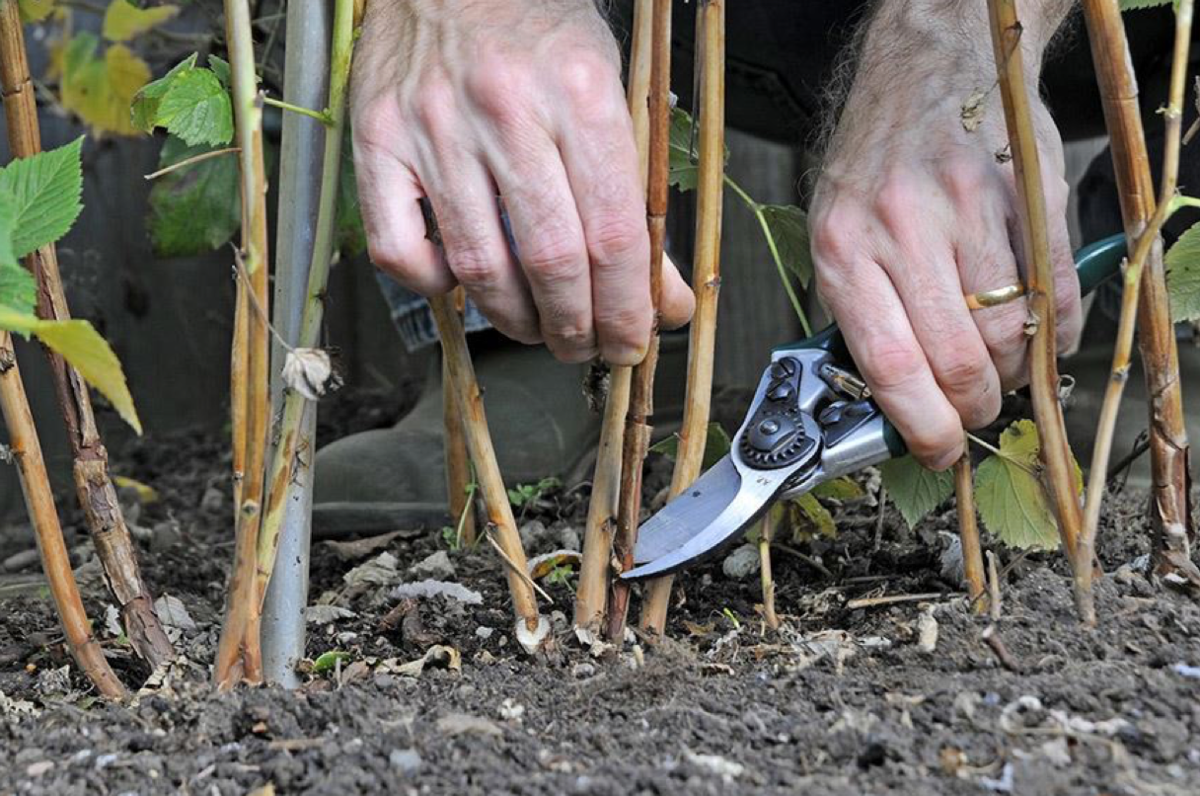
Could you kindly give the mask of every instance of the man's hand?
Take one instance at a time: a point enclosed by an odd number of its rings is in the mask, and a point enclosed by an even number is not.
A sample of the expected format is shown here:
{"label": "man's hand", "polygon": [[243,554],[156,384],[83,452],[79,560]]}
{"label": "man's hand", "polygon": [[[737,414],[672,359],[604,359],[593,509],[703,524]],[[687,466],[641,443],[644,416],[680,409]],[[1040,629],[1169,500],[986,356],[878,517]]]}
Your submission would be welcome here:
{"label": "man's hand", "polygon": [[[353,72],[352,101],[355,160],[362,211],[372,260],[408,287],[426,295],[442,293],[459,283],[500,332],[526,343],[544,342],[560,360],[584,361],[598,353],[613,364],[635,364],[645,355],[652,323],[645,201],[632,127],[620,81],[620,60],[616,44],[591,0],[371,0]],[[665,265],[661,312],[664,326],[682,325],[692,313],[692,294],[673,267]],[[437,219],[445,256],[427,238],[419,198],[428,196]],[[510,252],[500,213],[501,205],[507,214],[520,262]]]}
{"label": "man's hand", "polygon": [[[858,71],[813,200],[810,221],[818,289],[844,332],[850,350],[880,404],[920,462],[939,470],[949,466],[962,454],[963,430],[983,427],[998,416],[1002,392],[1020,387],[1027,381],[1025,301],[969,312],[963,295],[1014,284],[1024,272],[1016,193],[995,69],[985,4],[980,0],[891,0],[884,2],[868,30]],[[1061,139],[1047,111],[1038,104],[1036,120],[1055,267],[1059,349],[1074,347],[1081,329],[1079,289],[1072,262],[1066,222],[1067,197]],[[1026,70],[1036,80],[1044,47],[1070,5],[1062,0],[1041,0],[1024,6]],[[978,129],[968,132],[961,109],[974,90],[989,90]]]}

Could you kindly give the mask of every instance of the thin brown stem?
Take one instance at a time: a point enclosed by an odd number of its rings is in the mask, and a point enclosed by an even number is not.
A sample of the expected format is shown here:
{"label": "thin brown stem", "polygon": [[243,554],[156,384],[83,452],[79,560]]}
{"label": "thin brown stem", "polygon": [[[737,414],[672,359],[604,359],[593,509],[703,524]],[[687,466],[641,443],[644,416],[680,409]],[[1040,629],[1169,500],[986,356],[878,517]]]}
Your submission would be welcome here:
{"label": "thin brown stem", "polygon": [[784,505],[778,504],[770,509],[761,521],[758,545],[760,560],[760,576],[763,604],[763,617],[766,624],[771,630],[779,630],[780,621],[776,612],[776,603],[775,599],[776,585],[773,577],[771,555],[771,544],[777,530],[784,518]]}
{"label": "thin brown stem", "polygon": [[99,645],[91,634],[91,624],[84,610],[63,537],[35,425],[12,346],[11,334],[0,331],[0,404],[9,436],[8,442],[12,458],[17,468],[30,520],[35,532],[43,568],[72,656],[100,693],[109,698],[119,699],[126,695],[125,689],[110,668]]}
{"label": "thin brown stem", "polygon": [[[592,639],[597,637],[606,613],[613,544],[619,503],[625,419],[629,407],[632,367],[614,366],[610,373],[608,394],[603,417],[585,531],[581,569],[576,595],[574,623],[577,632]],[[633,124],[643,183],[647,179],[649,149],[649,110],[648,106],[653,28],[652,0],[635,0],[627,96],[627,101]]]}
{"label": "thin brown stem", "polygon": [[[1197,574],[1190,560],[1190,543],[1195,530],[1191,514],[1189,445],[1184,417],[1174,325],[1171,318],[1160,244],[1152,245],[1141,274],[1137,325],[1139,346],[1147,387],[1149,414],[1152,498],[1149,502],[1151,522],[1154,529],[1153,568],[1159,575],[1174,574],[1195,581]],[[1138,100],[1138,89],[1118,0],[1084,0],[1083,5],[1109,137],[1120,201],[1131,258],[1135,258],[1137,243],[1156,211],[1154,188]]]}
{"label": "thin brown stem", "polygon": [[[97,427],[88,389],[80,374],[58,354],[45,347],[54,381],[57,399],[66,428],[74,462],[73,471],[76,492],[108,584],[120,610],[126,633],[134,650],[153,667],[174,657],[174,650],[155,613],[152,595],[142,578],[135,551],[108,469],[108,455]],[[17,3],[3,3],[0,7],[0,78],[7,123],[6,128],[10,152],[15,157],[30,157],[42,151],[36,106]],[[56,247],[52,243],[30,254],[24,261],[38,281],[37,311],[40,318],[64,321],[71,317],[57,262]]]}
{"label": "thin brown stem", "polygon": [[969,445],[964,445],[964,454],[954,466],[955,487],[957,499],[957,509],[964,574],[971,602],[976,612],[981,613],[986,610],[986,601],[982,599],[985,589],[983,561],[974,500],[973,476],[969,449]]}
{"label": "thin brown stem", "polygon": [[536,640],[531,646],[539,645],[548,623],[540,617],[534,592],[526,578],[527,562],[489,432],[481,392],[476,379],[461,320],[450,295],[431,297],[429,301],[442,343],[449,381],[452,387],[456,405],[462,417],[469,456],[475,466],[477,480],[496,539],[509,565],[508,584],[518,624],[518,635],[523,630]]}
{"label": "thin brown stem", "polygon": [[[671,0],[653,0],[652,53],[649,101],[649,138],[647,218],[650,240],[650,289],[655,318],[647,352],[643,360],[634,368],[622,455],[621,484],[614,551],[623,571],[632,567],[634,546],[640,518],[642,471],[651,433],[650,419],[653,414],[653,389],[659,342],[658,327],[668,190],[670,106],[669,90],[671,37]],[[611,587],[608,611],[608,636],[611,641],[623,638],[630,589],[628,582],[616,580]]]}
{"label": "thin brown stem", "polygon": [[[467,450],[463,421],[457,407],[447,359],[443,356],[442,373],[445,465],[450,516],[458,519],[456,534],[460,545],[474,546],[476,540],[476,528],[473,496],[470,492],[471,468]],[[457,307],[461,287],[455,290],[456,298],[456,312],[461,312]]]}
{"label": "thin brown stem", "polygon": [[1075,484],[1074,463],[1066,435],[1058,393],[1054,281],[1039,153],[1030,109],[1029,82],[1026,78],[1020,42],[1022,27],[1018,19],[1014,0],[988,0],[990,23],[1020,208],[1020,224],[1024,251],[1028,258],[1028,328],[1032,329],[1030,348],[1031,392],[1035,419],[1039,432],[1047,486],[1066,553],[1073,562],[1083,517]]}
{"label": "thin brown stem", "polygon": [[[1096,621],[1091,568],[1083,564],[1092,560],[1115,428],[1120,403],[1128,377],[1143,273],[1153,251],[1158,250],[1161,257],[1161,230],[1170,213],[1177,186],[1180,158],[1183,105],[1186,92],[1186,74],[1193,13],[1193,0],[1180,0],[1176,10],[1176,29],[1168,104],[1163,113],[1166,131],[1160,192],[1155,210],[1137,239],[1132,256],[1125,266],[1121,312],[1110,377],[1103,401],[1091,464],[1083,528],[1075,571],[1076,600],[1084,623],[1093,626]],[[1180,544],[1187,545],[1187,533],[1179,528]]]}
{"label": "thin brown stem", "polygon": [[242,446],[240,453],[235,447],[236,540],[233,572],[228,589],[225,617],[214,665],[214,681],[224,691],[243,681],[255,684],[263,679],[259,632],[261,601],[257,583],[259,530],[262,520],[270,404],[269,365],[269,335],[266,319],[253,311],[249,291],[260,309],[268,306],[268,253],[266,184],[262,126],[262,102],[257,90],[250,10],[247,0],[224,0],[227,27],[236,136],[238,142],[242,212],[241,248],[250,285],[239,278],[232,371],[234,441]]}
{"label": "thin brown stem", "polygon": [[[698,67],[700,78],[696,241],[692,278],[697,307],[689,331],[689,353],[684,415],[670,490],[672,500],[689,487],[700,475],[710,417],[720,277],[720,250],[724,178],[725,0],[709,0],[697,9]],[[640,624],[647,637],[657,637],[664,633],[673,577],[668,576],[649,582]]]}

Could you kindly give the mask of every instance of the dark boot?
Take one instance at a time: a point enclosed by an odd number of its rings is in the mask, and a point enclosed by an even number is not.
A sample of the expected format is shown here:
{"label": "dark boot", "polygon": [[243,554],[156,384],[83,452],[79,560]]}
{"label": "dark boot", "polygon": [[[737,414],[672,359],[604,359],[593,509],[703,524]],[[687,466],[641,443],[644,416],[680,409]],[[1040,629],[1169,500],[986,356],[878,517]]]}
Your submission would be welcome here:
{"label": "dark boot", "polygon": [[[444,466],[441,367],[437,362],[414,409],[392,428],[366,431],[332,442],[316,454],[313,527],[318,535],[339,535],[448,524]],[[590,478],[601,418],[588,408],[583,389],[587,365],[561,365],[543,348],[504,344],[479,353],[474,362],[501,471],[508,486],[554,476],[570,484]],[[655,428],[657,437],[677,429],[682,407],[681,397],[686,367],[686,335],[665,335],[657,383]]]}

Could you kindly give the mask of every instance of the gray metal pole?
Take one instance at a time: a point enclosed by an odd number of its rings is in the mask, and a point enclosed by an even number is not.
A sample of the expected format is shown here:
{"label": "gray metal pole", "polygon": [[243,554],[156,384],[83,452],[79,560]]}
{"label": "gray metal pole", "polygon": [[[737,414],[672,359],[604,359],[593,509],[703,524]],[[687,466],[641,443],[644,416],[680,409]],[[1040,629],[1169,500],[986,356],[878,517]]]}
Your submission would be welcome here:
{"label": "gray metal pole", "polygon": [[[299,331],[317,219],[325,129],[318,121],[298,114],[283,113],[280,159],[279,200],[273,323],[278,333],[291,344],[295,344]],[[262,619],[261,634],[264,676],[268,680],[292,689],[300,684],[294,668],[305,652],[305,607],[307,602],[311,532],[311,464],[315,445],[316,405],[311,403],[304,415],[296,491],[286,510],[276,565],[268,587]],[[325,108],[327,101],[332,17],[330,3],[320,0],[287,3],[284,98],[287,102],[314,109]],[[275,418],[280,410],[282,387],[276,367],[271,388]],[[271,361],[281,363],[285,352],[275,343]]]}

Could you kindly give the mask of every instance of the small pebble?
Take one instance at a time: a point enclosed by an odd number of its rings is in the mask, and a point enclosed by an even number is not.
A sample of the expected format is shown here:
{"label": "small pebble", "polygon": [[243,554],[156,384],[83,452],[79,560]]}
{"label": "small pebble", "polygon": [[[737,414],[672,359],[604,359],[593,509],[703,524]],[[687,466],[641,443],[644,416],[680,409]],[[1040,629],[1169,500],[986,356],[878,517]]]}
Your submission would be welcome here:
{"label": "small pebble", "polygon": [[475,635],[482,640],[487,640],[495,633],[494,629],[486,626],[481,626],[476,628]]}
{"label": "small pebble", "polygon": [[225,500],[224,494],[219,490],[214,487],[209,487],[204,493],[200,503],[200,508],[202,511],[215,513],[224,510]]}
{"label": "small pebble", "polygon": [[422,765],[423,761],[419,753],[414,749],[395,749],[390,752],[389,757],[389,763],[392,768],[406,775],[410,775],[418,771]]}
{"label": "small pebble", "polygon": [[593,664],[584,662],[575,665],[572,670],[573,676],[578,679],[582,679],[593,676],[596,670]]}

